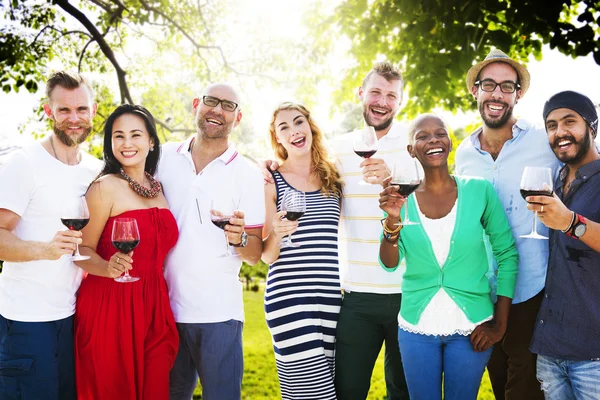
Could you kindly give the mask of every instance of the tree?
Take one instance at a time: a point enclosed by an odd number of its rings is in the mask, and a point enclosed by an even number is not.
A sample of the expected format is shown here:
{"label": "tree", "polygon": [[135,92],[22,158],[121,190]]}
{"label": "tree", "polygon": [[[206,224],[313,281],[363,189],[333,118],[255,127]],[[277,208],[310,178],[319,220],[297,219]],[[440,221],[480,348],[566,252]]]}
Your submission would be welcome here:
{"label": "tree", "polygon": [[[118,103],[142,103],[153,112],[160,127],[160,134],[169,140],[195,132],[190,114],[190,101],[201,87],[211,82],[224,80],[237,82],[241,87],[274,85],[298,87],[299,93],[309,94],[318,78],[308,79],[308,71],[319,70],[313,66],[322,63],[325,53],[312,44],[318,39],[302,38],[302,41],[276,37],[265,40],[260,17],[248,17],[239,12],[239,0],[2,0],[0,14],[0,85],[5,92],[25,90],[36,92],[58,60],[66,67],[98,76],[97,99],[102,105],[94,128],[96,133],[103,127],[103,119]],[[252,149],[252,138],[244,135],[247,146]],[[244,111],[251,109],[251,103]]]}
{"label": "tree", "polygon": [[343,0],[337,9],[334,20],[330,27],[333,34],[345,34],[352,40],[353,46],[351,51],[358,64],[347,73],[344,86],[338,93],[338,103],[351,98],[350,88],[359,86],[363,76],[371,67],[374,61],[383,57],[403,65],[405,82],[411,96],[404,111],[410,119],[418,113],[440,107],[450,110],[470,108],[472,99],[467,94],[465,83],[466,71],[477,61],[481,61],[492,48],[499,48],[517,60],[526,61],[531,53],[539,60],[542,56],[542,43],[573,57],[584,56],[592,53],[596,62],[600,65],[600,46],[598,42],[600,31],[600,0],[586,0],[579,2],[568,0],[535,1],[531,0],[385,0]]}

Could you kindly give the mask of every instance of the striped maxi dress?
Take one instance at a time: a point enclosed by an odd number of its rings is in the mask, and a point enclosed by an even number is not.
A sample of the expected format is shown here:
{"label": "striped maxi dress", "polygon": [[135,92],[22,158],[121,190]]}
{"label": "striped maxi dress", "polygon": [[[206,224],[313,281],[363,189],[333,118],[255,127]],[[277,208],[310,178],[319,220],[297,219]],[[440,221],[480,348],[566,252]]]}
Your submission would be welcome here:
{"label": "striped maxi dress", "polygon": [[[337,322],[341,304],[341,291],[339,277],[337,236],[340,213],[340,200],[338,196],[325,197],[320,191],[306,192],[306,213],[300,218],[298,229],[292,236],[293,242],[301,246],[294,248],[282,248],[279,257],[269,268],[265,293],[265,308],[267,324],[272,336],[282,399],[336,399],[334,384],[334,348]],[[284,193],[290,186],[276,170],[274,174],[278,211]]]}

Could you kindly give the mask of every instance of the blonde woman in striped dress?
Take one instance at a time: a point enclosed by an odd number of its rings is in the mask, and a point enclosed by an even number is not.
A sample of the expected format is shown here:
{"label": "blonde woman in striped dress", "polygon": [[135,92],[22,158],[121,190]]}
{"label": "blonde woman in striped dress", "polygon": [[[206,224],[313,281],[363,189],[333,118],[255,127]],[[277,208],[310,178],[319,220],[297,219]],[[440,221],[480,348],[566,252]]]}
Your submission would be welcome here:
{"label": "blonde woman in striped dress", "polygon": [[[272,336],[282,399],[336,399],[334,384],[334,345],[337,321],[341,304],[341,292],[339,278],[337,241],[338,225],[340,216],[342,187],[340,175],[332,162],[328,160],[321,132],[311,118],[309,111],[302,105],[291,103],[283,103],[275,110],[270,127],[272,146],[281,165],[278,171],[273,172],[274,182],[265,185],[266,219],[263,232],[264,244],[262,259],[270,265],[265,294],[265,309],[267,322]],[[286,212],[281,210],[281,203],[284,193],[292,188],[306,193],[306,211],[298,221],[284,219]],[[293,233],[293,242],[299,247],[280,247],[281,239]]]}

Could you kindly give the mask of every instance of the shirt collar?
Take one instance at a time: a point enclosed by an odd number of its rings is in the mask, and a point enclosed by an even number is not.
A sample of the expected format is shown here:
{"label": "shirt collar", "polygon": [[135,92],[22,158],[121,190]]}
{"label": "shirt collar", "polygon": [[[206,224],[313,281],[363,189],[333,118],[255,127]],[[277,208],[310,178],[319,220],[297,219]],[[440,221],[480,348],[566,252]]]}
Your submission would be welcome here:
{"label": "shirt collar", "polygon": [[[600,171],[600,160],[595,160],[583,166],[578,169],[575,174],[575,179],[581,179],[586,180]],[[566,163],[561,169],[559,174],[560,182],[560,186],[562,183],[566,177],[569,171],[569,167]]]}
{"label": "shirt collar", "polygon": [[[522,133],[527,131],[530,129],[531,125],[527,120],[523,119],[518,119],[512,128],[512,135],[514,139]],[[480,125],[469,137],[472,144],[475,148],[480,149],[481,145],[479,137],[483,130],[483,129]]]}
{"label": "shirt collar", "polygon": [[[226,165],[230,164],[233,160],[237,157],[238,153],[233,143],[230,143],[228,149],[215,160],[220,160]],[[177,149],[177,153],[182,155],[191,157],[190,150],[192,143],[195,139],[195,135],[193,135],[184,140]]]}
{"label": "shirt collar", "polygon": [[402,135],[404,131],[403,126],[403,125],[399,123],[394,119],[387,134],[383,136],[380,140],[387,138],[391,139],[396,138]]}

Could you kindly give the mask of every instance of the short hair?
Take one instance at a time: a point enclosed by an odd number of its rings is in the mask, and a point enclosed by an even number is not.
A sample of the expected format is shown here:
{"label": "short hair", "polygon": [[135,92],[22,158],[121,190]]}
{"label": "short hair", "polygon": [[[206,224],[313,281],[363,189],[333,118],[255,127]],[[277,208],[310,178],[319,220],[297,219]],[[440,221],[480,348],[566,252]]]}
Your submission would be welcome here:
{"label": "short hair", "polygon": [[440,116],[436,114],[432,113],[425,113],[419,115],[410,122],[408,128],[408,141],[411,146],[414,146],[415,142],[415,137],[416,131],[419,125],[424,121],[428,119],[435,119],[441,122],[442,126],[448,131],[448,126],[445,120]]}
{"label": "short hair", "polygon": [[59,86],[70,90],[78,88],[83,85],[88,89],[91,96],[93,99],[94,95],[93,90],[88,80],[84,77],[78,73],[70,71],[58,71],[53,73],[47,81],[46,86],[46,95],[49,101],[50,101],[52,93],[56,86]]}
{"label": "short hair", "polygon": [[375,73],[383,77],[388,81],[398,80],[403,81],[401,72],[399,68],[398,68],[388,61],[383,61],[375,64],[371,70],[367,74],[364,79],[361,86],[364,88],[371,76]]}

